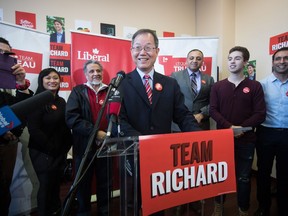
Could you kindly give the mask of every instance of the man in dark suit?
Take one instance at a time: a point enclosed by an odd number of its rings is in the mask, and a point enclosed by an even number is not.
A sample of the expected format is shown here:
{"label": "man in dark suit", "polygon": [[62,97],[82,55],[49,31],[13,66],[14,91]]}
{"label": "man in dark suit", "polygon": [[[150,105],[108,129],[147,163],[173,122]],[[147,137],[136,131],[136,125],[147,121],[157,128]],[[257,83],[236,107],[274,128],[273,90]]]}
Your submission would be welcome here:
{"label": "man in dark suit", "polygon": [[56,32],[51,34],[50,37],[50,42],[65,43],[65,31],[63,29],[63,23],[61,21],[56,19],[55,21],[54,19],[54,27]]}
{"label": "man in dark suit", "polygon": [[[202,51],[198,49],[192,49],[187,55],[186,64],[187,68],[184,70],[172,73],[171,77],[176,79],[185,98],[185,104],[189,110],[193,113],[200,126],[204,130],[210,130],[210,124],[209,117],[210,119],[209,110],[210,92],[211,88],[214,83],[214,79],[210,75],[203,73],[200,69],[203,64],[204,56]],[[191,80],[194,73],[196,82],[197,91],[195,95],[191,86]],[[173,131],[181,131],[177,124],[173,123],[172,128]]]}
{"label": "man in dark suit", "polygon": [[[131,56],[136,65],[136,69],[126,75],[126,77],[121,84],[119,89],[122,95],[122,105],[120,113],[120,117],[121,131],[124,136],[132,136],[158,134],[171,133],[171,125],[172,121],[176,122],[183,132],[200,130],[197,122],[192,113],[187,108],[184,103],[184,97],[176,80],[170,77],[160,74],[154,70],[154,64],[159,52],[159,43],[157,35],[153,30],[147,29],[140,29],[133,35],[132,39]],[[143,79],[145,75],[149,75],[149,78]],[[163,212],[156,214],[161,216]],[[155,147],[158,145],[155,142]]]}
{"label": "man in dark suit", "polygon": [[[214,83],[214,79],[209,75],[204,73],[199,69],[203,66],[204,56],[202,51],[198,49],[193,49],[188,52],[186,60],[186,66],[187,68],[181,71],[171,73],[171,77],[176,79],[180,87],[181,91],[184,95],[185,100],[185,104],[190,111],[194,114],[194,116],[202,130],[210,130],[210,117],[209,112],[210,94],[211,88]],[[199,206],[200,202],[194,202],[190,204],[191,208],[197,211],[201,211],[201,206]],[[181,215],[186,207],[180,206],[176,208],[176,215]],[[178,125],[173,122],[172,125],[172,132],[179,132],[181,131]],[[193,74],[195,75],[196,87],[194,94],[192,84],[192,79]]]}

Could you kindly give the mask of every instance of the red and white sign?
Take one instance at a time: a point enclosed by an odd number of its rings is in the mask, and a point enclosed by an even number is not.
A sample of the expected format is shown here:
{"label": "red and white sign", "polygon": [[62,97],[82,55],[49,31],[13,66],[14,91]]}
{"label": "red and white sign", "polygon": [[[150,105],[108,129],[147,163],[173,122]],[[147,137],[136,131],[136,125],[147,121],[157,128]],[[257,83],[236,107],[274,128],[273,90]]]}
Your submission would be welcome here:
{"label": "red and white sign", "polygon": [[[0,21],[1,36],[7,39],[13,48],[13,50],[18,57],[18,61],[23,65],[27,73],[25,77],[30,80],[31,84],[30,88],[35,92],[38,84],[37,80],[39,72],[44,68],[48,67],[49,63],[49,48],[50,38],[49,34],[17,25],[1,22]],[[25,144],[18,142],[17,157],[14,169],[12,184],[10,188],[12,198],[9,211],[9,215],[23,215],[24,212],[28,212],[37,207],[37,199],[34,186],[38,184],[37,176],[34,171],[29,158],[22,152],[27,152],[27,144],[25,140]],[[21,141],[29,138],[23,135]]]}
{"label": "red and white sign", "polygon": [[13,52],[15,52],[17,58],[17,62],[22,65],[26,72],[26,73],[37,74],[42,70],[42,62],[43,54],[41,53],[31,52],[23,50],[13,49]]}
{"label": "red and white sign", "polygon": [[170,76],[172,72],[183,70],[186,68],[186,60],[188,52],[194,49],[198,49],[202,51],[204,55],[204,63],[201,69],[203,72],[213,77],[216,82],[217,78],[217,61],[218,37],[164,37],[159,39],[159,47],[160,49],[157,61],[155,63],[155,67],[156,71],[164,74]]}
{"label": "red and white sign", "polygon": [[[186,69],[186,57],[178,58],[180,57],[166,56],[162,56],[160,55],[158,56],[159,64],[163,65],[165,73],[165,75],[170,76],[171,76],[172,72],[179,71]],[[202,64],[201,71],[204,73],[211,75],[212,69],[212,57],[204,57],[203,66]]]}
{"label": "red and white sign", "polygon": [[32,13],[23,12],[19,11],[15,11],[16,20],[16,24],[27,28],[36,29],[36,14]]}
{"label": "red and white sign", "polygon": [[[83,64],[88,60],[94,59],[100,61],[104,68],[104,83],[110,83],[110,80],[115,76],[118,71],[122,70],[126,72],[130,72],[136,67],[132,60],[130,50],[131,44],[131,40],[122,39],[105,35],[98,35],[90,33],[76,32],[71,31],[71,36],[71,74],[72,86],[86,82],[86,79],[83,72]],[[155,63],[155,70],[170,77],[172,72],[185,69],[185,65],[187,54],[191,49],[200,49],[204,54],[204,63],[202,67],[202,71],[214,77],[215,81],[217,78],[217,58],[218,38],[203,37],[195,38],[172,37],[170,38],[165,37],[163,38],[159,38],[159,46],[160,50],[157,61]]]}
{"label": "red and white sign", "polygon": [[272,55],[279,49],[284,47],[288,47],[288,32],[287,32],[271,37],[270,39],[269,50],[269,54]]}
{"label": "red and white sign", "polygon": [[236,187],[234,157],[234,145],[233,132],[230,128],[223,130],[216,130],[181,133],[181,137],[177,133],[161,135],[141,136],[139,138],[140,170],[141,189],[142,201],[142,210],[144,216],[166,209],[183,204],[212,197],[222,194],[236,192]]}
{"label": "red and white sign", "polygon": [[49,67],[53,68],[61,74],[60,92],[61,91],[71,91],[72,87],[71,82],[71,60],[70,62],[71,56],[71,45],[69,44],[59,43],[55,43],[51,42],[50,45],[50,62]]}
{"label": "red and white sign", "polygon": [[87,81],[84,75],[83,68],[84,63],[89,60],[95,60],[100,61],[103,66],[104,70],[104,74],[103,83],[109,84],[111,79],[116,76],[117,72],[121,71],[129,72],[133,70],[135,66],[132,60],[130,52],[131,42],[130,40],[122,39],[117,38],[104,35],[98,35],[89,33],[77,32],[71,32],[71,51],[72,55],[71,62],[71,76],[72,86],[84,83]]}

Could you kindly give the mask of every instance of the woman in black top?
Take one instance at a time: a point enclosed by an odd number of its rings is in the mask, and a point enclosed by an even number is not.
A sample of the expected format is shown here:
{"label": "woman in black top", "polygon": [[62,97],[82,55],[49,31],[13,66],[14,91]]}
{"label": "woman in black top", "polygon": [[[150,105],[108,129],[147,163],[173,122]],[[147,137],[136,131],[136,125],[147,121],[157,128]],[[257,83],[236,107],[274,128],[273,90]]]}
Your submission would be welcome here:
{"label": "woman in black top", "polygon": [[35,94],[38,94],[49,89],[55,96],[54,101],[48,103],[44,106],[34,111],[28,118],[28,129],[30,134],[29,143],[29,152],[31,160],[39,181],[39,188],[37,196],[38,215],[41,216],[56,215],[60,215],[61,211],[60,189],[61,179],[64,169],[67,153],[72,144],[71,133],[65,122],[65,109],[66,103],[64,99],[58,95],[60,87],[60,75],[54,68],[46,68],[40,72],[38,79],[38,87]]}

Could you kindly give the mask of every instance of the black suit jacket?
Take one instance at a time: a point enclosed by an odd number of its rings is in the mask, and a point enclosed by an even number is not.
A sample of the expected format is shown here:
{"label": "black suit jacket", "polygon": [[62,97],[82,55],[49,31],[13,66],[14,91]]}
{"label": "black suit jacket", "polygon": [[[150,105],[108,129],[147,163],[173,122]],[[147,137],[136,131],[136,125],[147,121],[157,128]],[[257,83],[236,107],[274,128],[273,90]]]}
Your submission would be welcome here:
{"label": "black suit jacket", "polygon": [[[53,33],[50,35],[50,42],[57,42],[57,32]],[[61,43],[65,43],[65,33],[63,30],[62,38],[61,39]]]}
{"label": "black suit jacket", "polygon": [[156,72],[154,72],[152,98],[152,105],[150,105],[142,80],[136,69],[135,70],[127,74],[125,79],[122,82],[119,88],[122,95],[122,105],[120,115],[120,120],[121,130],[124,134],[124,136],[131,136],[157,134],[171,133],[171,126],[172,120],[177,123],[183,132],[200,130],[199,126],[192,113],[187,108],[184,103],[184,97],[180,90],[180,88],[175,79],[166,76]]}
{"label": "black suit jacket", "polygon": [[[193,114],[196,114],[201,113],[204,115],[204,119],[202,121],[200,125],[201,128],[205,130],[209,130],[210,126],[210,122],[209,119],[210,117],[209,112],[210,98],[210,94],[212,86],[214,83],[214,79],[210,76],[201,72],[200,74],[201,78],[201,85],[200,90],[196,98],[192,92],[189,74],[187,69],[181,71],[175,72],[171,74],[171,77],[175,78],[180,86],[181,91],[184,95],[185,99],[185,104],[191,112],[192,110]],[[175,131],[179,131],[179,127],[176,126],[178,125],[173,124],[171,128]]]}

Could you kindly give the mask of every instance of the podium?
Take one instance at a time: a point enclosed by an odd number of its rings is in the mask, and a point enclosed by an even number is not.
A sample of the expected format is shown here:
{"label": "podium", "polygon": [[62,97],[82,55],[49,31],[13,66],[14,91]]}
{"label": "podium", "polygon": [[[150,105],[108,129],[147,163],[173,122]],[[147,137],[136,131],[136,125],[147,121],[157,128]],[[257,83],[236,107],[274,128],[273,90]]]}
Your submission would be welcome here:
{"label": "podium", "polygon": [[[109,215],[129,215],[138,216],[141,204],[142,215],[148,215],[177,206],[182,206],[186,209],[185,212],[196,211],[203,216],[205,199],[236,191],[236,184],[234,150],[234,136],[240,134],[245,130],[251,128],[237,128],[235,129],[227,129],[178,133],[150,135],[134,137],[114,138],[106,139],[102,144],[98,151],[97,157],[103,157],[117,159],[119,166],[119,179],[115,179],[115,177],[108,171],[109,179],[118,180],[120,183],[119,191],[120,197],[118,204],[119,208],[110,206],[117,204],[114,199],[109,202],[109,209],[117,210],[116,214],[110,211]],[[194,210],[189,203],[198,201],[202,206]],[[140,172],[142,185],[140,195]],[[141,170],[138,168],[141,164]]]}
{"label": "podium", "polygon": [[[110,158],[109,163],[111,162],[110,169],[115,170],[115,165],[118,169],[119,175],[115,175],[112,171],[107,171],[108,179],[112,179],[112,186],[113,182],[119,183],[119,202],[111,199],[108,204],[109,208],[109,216],[116,215],[126,216],[131,215],[139,215],[140,204],[139,181],[140,183],[139,174],[139,163],[138,159],[139,147],[139,136],[132,136],[134,137],[112,138],[106,139],[102,144],[98,152],[97,157],[100,158],[105,157]],[[112,198],[112,191],[110,191],[110,198]],[[116,177],[119,176],[119,179]]]}

